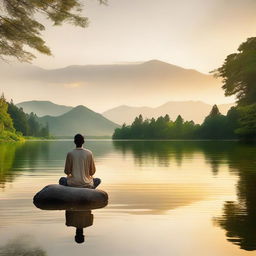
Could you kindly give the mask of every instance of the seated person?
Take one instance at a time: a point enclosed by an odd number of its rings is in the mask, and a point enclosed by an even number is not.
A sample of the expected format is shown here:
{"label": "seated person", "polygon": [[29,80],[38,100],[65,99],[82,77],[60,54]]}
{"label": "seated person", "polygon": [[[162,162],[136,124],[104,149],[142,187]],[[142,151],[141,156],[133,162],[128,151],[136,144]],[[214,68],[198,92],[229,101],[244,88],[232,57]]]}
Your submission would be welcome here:
{"label": "seated person", "polygon": [[100,178],[92,178],[96,171],[92,153],[92,152],[87,149],[83,148],[84,138],[81,134],[77,134],[74,138],[74,142],[77,147],[67,154],[64,172],[67,174],[67,177],[61,177],[59,181],[60,185],[76,187],[92,188],[96,188],[101,182]]}

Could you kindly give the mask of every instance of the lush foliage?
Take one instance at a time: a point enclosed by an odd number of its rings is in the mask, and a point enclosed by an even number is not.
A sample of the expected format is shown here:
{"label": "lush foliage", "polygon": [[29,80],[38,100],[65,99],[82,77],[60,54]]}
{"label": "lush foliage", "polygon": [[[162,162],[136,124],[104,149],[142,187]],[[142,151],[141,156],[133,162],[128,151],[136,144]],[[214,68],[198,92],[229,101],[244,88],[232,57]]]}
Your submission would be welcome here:
{"label": "lush foliage", "polygon": [[239,124],[239,114],[236,108],[231,108],[226,116],[222,115],[219,111],[216,105],[214,105],[209,115],[205,119],[202,125],[195,124],[193,121],[184,121],[180,114],[175,121],[171,121],[169,116],[167,115],[164,117],[159,117],[156,121],[153,117],[150,121],[149,119],[143,120],[142,116],[136,117],[134,121],[131,126],[126,126],[125,124],[120,128],[116,129],[113,135],[113,139],[233,139],[237,138],[236,130]]}
{"label": "lush foliage", "polygon": [[16,106],[11,102],[12,103],[8,103],[8,112],[13,121],[13,125],[16,131],[21,133],[21,134],[25,136],[42,137],[49,137],[49,129],[48,125],[42,126],[39,122],[38,117],[33,113],[28,114],[24,113],[23,109]]}
{"label": "lush foliage", "polygon": [[[54,25],[60,25],[64,22],[67,22],[77,26],[85,27],[88,23],[88,18],[80,16],[82,9],[82,5],[80,0],[3,0],[0,3],[0,58],[4,58],[4,56],[13,56],[22,61],[30,61],[35,57],[31,52],[27,51],[27,46],[43,54],[51,55],[50,49],[46,46],[44,41],[41,36],[41,32],[45,29],[44,25],[39,22],[39,14],[43,15],[47,18],[52,21]],[[106,2],[103,0],[98,0],[102,3]]]}
{"label": "lush foliage", "polygon": [[34,113],[29,114],[25,114],[22,109],[15,106],[12,102],[8,103],[3,94],[0,98],[0,141],[8,140],[12,140],[16,141],[19,140],[23,140],[22,135],[26,136],[41,137],[49,137],[49,130],[48,125],[43,126],[39,123],[38,118]]}
{"label": "lush foliage", "polygon": [[16,134],[15,129],[13,125],[13,121],[11,117],[8,112],[8,104],[5,99],[3,94],[0,98],[0,141],[7,140],[19,140],[20,138],[20,136]]}
{"label": "lush foliage", "polygon": [[7,111],[8,111],[8,104],[5,99],[3,94],[0,99],[0,132],[3,132],[4,130],[12,132],[14,132],[14,129],[12,120],[10,116]]}
{"label": "lush foliage", "polygon": [[239,122],[240,120],[240,126],[237,130],[237,134],[239,134],[239,136],[247,140],[256,140],[256,104],[252,104],[247,106],[241,107],[239,107],[239,113],[240,117]]}
{"label": "lush foliage", "polygon": [[238,49],[238,53],[235,53],[228,55],[223,65],[214,72],[217,77],[221,77],[223,80],[223,87],[226,96],[236,95],[238,103],[238,105],[245,105],[254,104],[256,101],[256,85],[255,87],[256,79],[256,38],[252,37],[247,39],[247,41],[241,44]]}
{"label": "lush foliage", "polygon": [[221,77],[223,80],[223,87],[222,87],[225,91],[225,95],[236,95],[238,104],[237,109],[240,117],[239,120],[240,124],[238,129],[236,131],[239,136],[243,139],[250,140],[256,140],[256,37],[252,37],[247,39],[247,41],[241,44],[238,49],[238,53],[234,53],[229,55],[222,66],[214,72],[217,77]]}

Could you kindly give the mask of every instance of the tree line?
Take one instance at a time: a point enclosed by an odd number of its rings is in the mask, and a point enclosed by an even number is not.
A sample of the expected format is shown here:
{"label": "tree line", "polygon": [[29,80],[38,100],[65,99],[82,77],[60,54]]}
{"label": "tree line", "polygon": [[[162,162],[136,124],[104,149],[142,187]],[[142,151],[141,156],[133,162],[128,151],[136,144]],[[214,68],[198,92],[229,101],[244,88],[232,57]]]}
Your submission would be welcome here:
{"label": "tree line", "polygon": [[156,119],[154,118],[144,120],[142,116],[136,117],[133,123],[128,126],[125,124],[120,128],[116,129],[113,135],[113,139],[234,139],[238,138],[238,134],[234,131],[238,128],[238,121],[239,115],[235,107],[232,107],[228,112],[226,116],[220,113],[218,108],[215,104],[211,111],[204,121],[201,125],[193,123],[195,121],[186,121],[179,115],[175,121],[170,120],[169,115],[161,116]]}
{"label": "tree line", "polygon": [[0,98],[0,139],[6,139],[19,140],[22,136],[41,137],[45,137],[45,138],[49,137],[49,129],[48,124],[44,126],[40,124],[39,120],[36,114],[32,113],[28,114],[23,111],[23,109],[18,107],[11,102],[7,102],[3,94]]}
{"label": "tree line", "polygon": [[226,116],[220,113],[216,105],[213,108],[211,112],[205,119],[201,126],[192,121],[184,121],[180,115],[175,121],[171,121],[168,115],[156,119],[143,120],[142,116],[136,117],[131,126],[124,125],[120,128],[116,129],[113,135],[113,139],[235,139],[237,138],[249,141],[256,141],[256,37],[251,37],[240,45],[237,53],[233,53],[227,56],[222,66],[211,72],[217,77],[221,78],[223,83],[223,88],[226,96],[236,95],[237,105],[229,110]]}

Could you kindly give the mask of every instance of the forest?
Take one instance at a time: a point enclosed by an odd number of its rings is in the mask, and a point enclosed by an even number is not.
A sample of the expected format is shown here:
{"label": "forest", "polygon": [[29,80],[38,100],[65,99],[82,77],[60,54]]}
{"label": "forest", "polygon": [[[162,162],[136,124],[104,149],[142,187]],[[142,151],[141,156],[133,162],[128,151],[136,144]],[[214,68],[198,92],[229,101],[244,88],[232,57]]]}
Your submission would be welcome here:
{"label": "forest", "polygon": [[22,108],[19,108],[12,103],[14,102],[7,102],[3,94],[0,98],[0,141],[10,140],[17,141],[22,140],[26,137],[40,137],[49,138],[49,129],[48,125],[42,126],[39,122],[37,115],[33,113],[28,114],[24,112]]}
{"label": "forest", "polygon": [[154,118],[148,119],[143,120],[142,115],[136,117],[132,125],[128,126],[124,124],[121,128],[116,129],[113,135],[113,139],[237,139],[239,135],[235,132],[238,127],[238,119],[239,114],[236,108],[232,107],[228,112],[226,116],[220,113],[218,108],[215,104],[211,111],[204,121],[201,125],[196,124],[192,121],[186,121],[179,115],[174,122],[171,120],[168,114],[163,117],[162,115],[155,120]]}
{"label": "forest", "polygon": [[211,140],[220,139],[237,139],[247,141],[256,141],[256,104],[248,105],[247,106],[239,107],[238,106],[230,108],[227,115],[222,115],[219,111],[217,105],[214,105],[211,111],[202,124],[195,124],[194,121],[186,121],[179,115],[174,122],[171,120],[168,114],[157,118],[147,119],[143,119],[142,115],[135,118],[134,122],[130,125],[123,124],[121,128],[116,128],[112,138],[115,139],[183,139],[187,140],[194,139],[213,139]]}

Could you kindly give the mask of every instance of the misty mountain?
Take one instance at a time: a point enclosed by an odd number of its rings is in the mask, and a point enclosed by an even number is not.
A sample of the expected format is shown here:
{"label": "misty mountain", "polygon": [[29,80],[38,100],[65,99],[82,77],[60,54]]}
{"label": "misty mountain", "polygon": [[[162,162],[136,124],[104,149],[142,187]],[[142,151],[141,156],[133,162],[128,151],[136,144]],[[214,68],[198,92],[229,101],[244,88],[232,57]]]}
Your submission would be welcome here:
{"label": "misty mountain", "polygon": [[[159,105],[163,102],[174,101],[201,100],[207,102],[216,102],[225,101],[223,90],[221,88],[221,83],[211,75],[203,74],[194,70],[184,68],[156,60],[141,63],[120,65],[87,65],[83,66],[75,65],[57,69],[48,70],[26,64],[13,65],[5,66],[1,65],[0,72],[1,80],[3,85],[2,89],[6,95],[13,98],[15,102],[32,99],[41,100],[48,99],[59,104],[66,105],[85,105],[98,111],[103,111],[118,105],[139,105],[154,106]],[[22,95],[19,89],[22,89]]]}
{"label": "misty mountain", "polygon": [[25,101],[27,102],[23,102],[16,104],[19,107],[23,108],[23,110],[25,113],[29,113],[33,112],[34,113],[39,117],[46,116],[44,115],[54,116],[58,116],[63,114],[71,110],[73,107],[62,105],[55,104],[49,101]]}
{"label": "misty mountain", "polygon": [[54,136],[73,136],[77,133],[85,134],[83,135],[88,136],[111,136],[116,128],[120,126],[107,119],[100,114],[93,111],[83,106],[77,106],[66,113],[62,115],[57,117],[49,116],[44,116],[39,119],[42,124],[48,124],[49,128],[50,134]]}
{"label": "misty mountain", "polygon": [[[152,117],[156,118],[163,115],[168,114],[173,121],[180,114],[184,119],[189,121],[192,120],[196,123],[202,123],[204,119],[209,113],[211,111],[212,105],[207,104],[199,101],[185,101],[183,102],[168,102],[160,106],[155,108],[147,107],[135,107],[127,106],[123,105],[109,110],[102,113],[105,117],[112,121],[121,125],[124,123],[129,124],[133,122],[135,117],[141,114],[145,118],[152,118]],[[222,104],[217,106],[222,114],[226,114],[230,107],[234,106],[234,104]]]}

